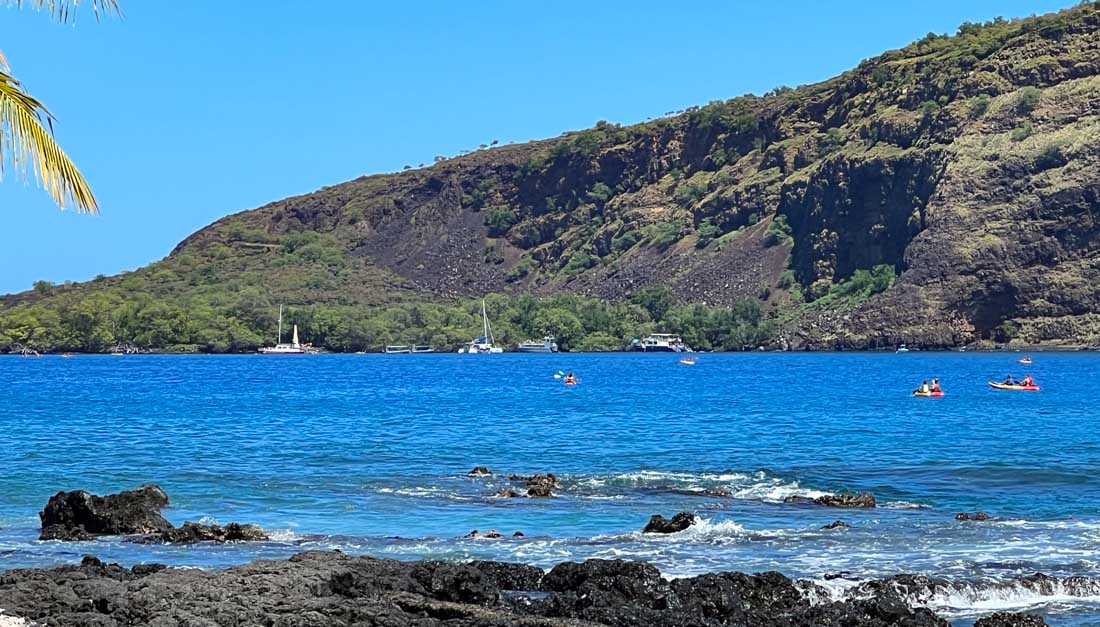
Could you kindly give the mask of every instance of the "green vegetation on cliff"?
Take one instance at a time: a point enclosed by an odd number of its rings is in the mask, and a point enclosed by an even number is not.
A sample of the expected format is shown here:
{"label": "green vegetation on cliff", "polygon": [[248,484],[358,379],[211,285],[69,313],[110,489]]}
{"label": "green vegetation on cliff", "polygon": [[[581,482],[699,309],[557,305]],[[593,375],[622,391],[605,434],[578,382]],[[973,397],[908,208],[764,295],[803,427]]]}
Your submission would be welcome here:
{"label": "green vegetation on cliff", "polygon": [[[1087,2],[1057,14],[961,26],[955,36],[933,35],[870,60],[826,82],[696,106],[678,115],[627,127],[606,123],[554,139],[488,149],[407,172],[362,178],[225,218],[185,239],[169,257],[133,273],[9,296],[5,306],[33,305],[60,319],[79,302],[107,318],[126,308],[180,308],[219,340],[184,334],[177,343],[217,349],[251,346],[270,322],[271,303],[301,304],[304,311],[338,311],[367,319],[427,302],[443,308],[487,294],[533,295],[541,302],[599,302],[622,308],[647,287],[667,287],[679,311],[702,305],[710,317],[756,302],[764,320],[778,321],[773,333],[803,347],[861,348],[894,345],[952,346],[982,340],[1039,343],[1100,344],[1100,65],[1100,4]],[[591,325],[577,346],[593,346],[643,332]],[[410,331],[394,322],[390,338],[401,341]],[[145,325],[172,325],[151,313]],[[705,340],[713,347],[728,343],[714,334]],[[139,344],[140,326],[126,332]]]}

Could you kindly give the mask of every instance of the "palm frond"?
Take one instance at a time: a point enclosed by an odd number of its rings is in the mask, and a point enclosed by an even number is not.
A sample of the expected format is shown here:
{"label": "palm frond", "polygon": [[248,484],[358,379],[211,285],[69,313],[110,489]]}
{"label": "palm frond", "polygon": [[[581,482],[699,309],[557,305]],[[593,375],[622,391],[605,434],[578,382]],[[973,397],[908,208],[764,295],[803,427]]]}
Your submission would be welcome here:
{"label": "palm frond", "polygon": [[74,19],[78,9],[82,5],[90,5],[97,20],[102,16],[121,16],[121,11],[118,0],[0,0],[6,1],[9,7],[21,8],[27,6],[36,10],[47,12],[55,20],[61,23],[66,23]]}
{"label": "palm frond", "polygon": [[98,212],[98,206],[90,187],[74,164],[57,143],[52,134],[52,117],[43,105],[23,90],[19,82],[7,73],[0,72],[0,177],[4,173],[9,159],[13,169],[21,174],[26,181],[28,170],[60,207],[64,208],[71,203],[78,211]]}

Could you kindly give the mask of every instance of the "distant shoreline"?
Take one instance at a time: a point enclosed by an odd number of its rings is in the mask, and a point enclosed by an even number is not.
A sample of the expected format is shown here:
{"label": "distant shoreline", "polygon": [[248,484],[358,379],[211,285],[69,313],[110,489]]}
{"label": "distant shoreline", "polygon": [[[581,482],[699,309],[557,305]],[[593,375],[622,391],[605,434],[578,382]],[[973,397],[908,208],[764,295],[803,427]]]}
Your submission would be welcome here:
{"label": "distant shoreline", "polygon": [[[675,356],[680,355],[757,354],[896,354],[894,349],[793,349],[785,350],[717,351],[684,353],[631,351],[560,351],[550,354],[567,355],[598,355],[627,354]],[[1072,346],[1046,347],[1002,348],[955,348],[909,349],[908,353],[961,353],[988,354],[992,353],[1015,354],[1085,353],[1100,352],[1100,347]],[[63,357],[114,356],[120,357],[151,356],[264,356],[257,352],[193,352],[171,351],[147,351],[138,353],[118,354],[103,352],[42,353],[36,356],[24,356],[17,353],[0,353],[0,357]],[[352,352],[321,351],[316,353],[301,355],[285,355],[280,357],[303,357],[331,355],[353,356],[376,355],[388,355],[398,358],[408,358],[409,354],[388,354],[381,351]],[[415,354],[422,356],[457,355],[454,351],[436,351]],[[508,355],[531,355],[541,359],[548,353],[530,353],[518,351],[504,351]]]}

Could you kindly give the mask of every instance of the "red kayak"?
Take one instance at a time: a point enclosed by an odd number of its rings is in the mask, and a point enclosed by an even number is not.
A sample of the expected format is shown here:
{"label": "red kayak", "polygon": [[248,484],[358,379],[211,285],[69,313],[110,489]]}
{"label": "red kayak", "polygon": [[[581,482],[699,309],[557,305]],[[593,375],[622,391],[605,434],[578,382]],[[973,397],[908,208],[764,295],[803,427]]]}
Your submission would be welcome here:
{"label": "red kayak", "polygon": [[945,395],[943,391],[934,391],[926,392],[914,391],[912,396],[921,397],[942,397]]}

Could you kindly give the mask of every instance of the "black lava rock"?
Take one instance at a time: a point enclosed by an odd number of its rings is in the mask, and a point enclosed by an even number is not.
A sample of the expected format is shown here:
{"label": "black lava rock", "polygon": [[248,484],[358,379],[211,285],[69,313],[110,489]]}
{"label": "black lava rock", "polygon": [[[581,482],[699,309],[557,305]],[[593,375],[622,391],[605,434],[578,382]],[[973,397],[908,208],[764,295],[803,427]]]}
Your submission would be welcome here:
{"label": "black lava rock", "polygon": [[681,512],[673,516],[671,520],[667,519],[660,515],[653,515],[643,530],[643,533],[676,533],[685,530],[697,521],[695,515],[689,512]]}
{"label": "black lava rock", "polygon": [[157,485],[145,485],[136,489],[102,497],[80,490],[55,494],[40,513],[41,527],[40,540],[86,540],[102,535],[145,534],[167,531],[173,527],[160,513],[160,509],[169,505],[167,494]]}

